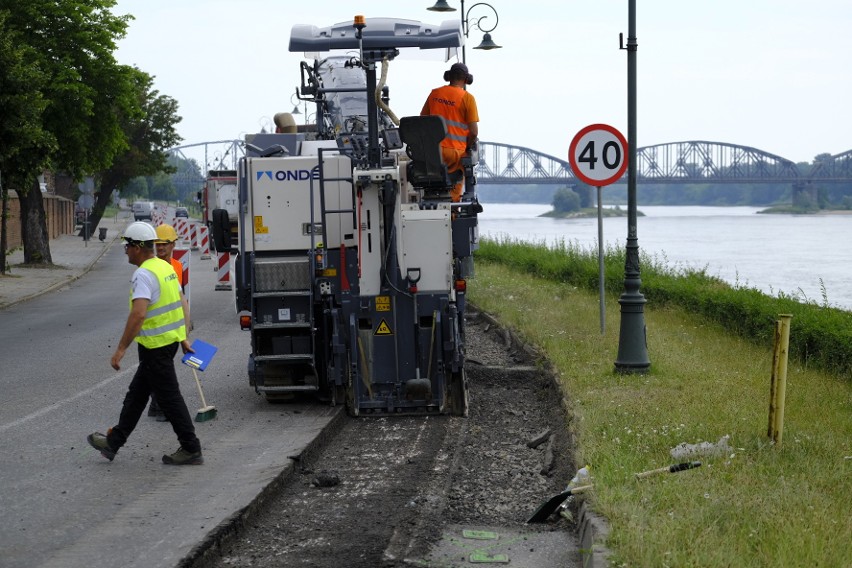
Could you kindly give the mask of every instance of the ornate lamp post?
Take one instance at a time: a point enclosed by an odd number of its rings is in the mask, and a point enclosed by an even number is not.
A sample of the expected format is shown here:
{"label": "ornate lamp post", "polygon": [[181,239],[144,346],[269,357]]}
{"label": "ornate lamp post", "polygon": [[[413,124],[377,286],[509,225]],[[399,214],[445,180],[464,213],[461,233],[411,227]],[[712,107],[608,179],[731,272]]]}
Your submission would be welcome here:
{"label": "ornate lamp post", "polygon": [[[473,49],[491,50],[503,47],[494,42],[491,36],[491,32],[496,28],[499,22],[499,16],[495,8],[488,3],[480,2],[474,4],[465,12],[464,0],[461,0],[461,9],[460,13],[462,28],[465,38],[469,37],[470,27],[478,29],[484,33],[481,43]],[[494,25],[490,27],[483,27],[483,22],[488,16],[481,16],[472,20],[471,21],[470,14],[473,9],[481,6],[490,9],[495,19]],[[448,12],[455,11],[455,8],[449,5],[446,0],[438,0],[432,7],[428,8],[429,11],[444,12]],[[466,57],[465,46],[462,44],[462,62],[466,64]]]}
{"label": "ornate lamp post", "polygon": [[646,301],[640,290],[641,283],[639,261],[639,249],[637,231],[637,156],[636,95],[637,91],[636,70],[637,41],[636,32],[636,0],[629,0],[628,13],[629,23],[627,45],[628,64],[627,68],[628,102],[627,115],[628,125],[628,234],[627,238],[624,283],[624,289],[619,301],[621,308],[621,321],[618,354],[615,363],[616,370],[623,373],[645,373],[651,365],[647,350],[646,329],[644,317],[644,305]]}

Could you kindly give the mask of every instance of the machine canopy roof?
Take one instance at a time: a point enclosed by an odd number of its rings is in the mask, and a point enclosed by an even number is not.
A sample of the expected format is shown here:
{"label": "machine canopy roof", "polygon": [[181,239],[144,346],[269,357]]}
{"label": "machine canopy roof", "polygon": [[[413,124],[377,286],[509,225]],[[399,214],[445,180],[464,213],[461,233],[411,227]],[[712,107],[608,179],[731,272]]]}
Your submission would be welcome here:
{"label": "machine canopy roof", "polygon": [[[459,22],[451,20],[445,21],[438,25],[434,25],[412,20],[388,18],[367,18],[365,27],[362,34],[364,49],[417,48],[422,50],[429,49],[445,49],[461,47],[463,38]],[[289,46],[289,52],[324,52],[338,49],[347,50],[358,49],[359,44],[352,21],[339,23],[322,29],[312,25],[298,24],[292,27]]]}

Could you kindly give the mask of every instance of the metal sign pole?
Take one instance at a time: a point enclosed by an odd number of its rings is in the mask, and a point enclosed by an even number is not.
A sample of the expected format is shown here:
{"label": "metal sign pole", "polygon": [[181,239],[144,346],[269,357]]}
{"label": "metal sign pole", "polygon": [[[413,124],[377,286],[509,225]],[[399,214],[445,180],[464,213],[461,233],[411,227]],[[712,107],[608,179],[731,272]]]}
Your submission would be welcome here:
{"label": "metal sign pole", "polygon": [[605,332],[605,281],[604,258],[604,248],[602,218],[602,187],[598,184],[597,192],[598,233],[599,279],[600,326],[600,331],[603,336]]}

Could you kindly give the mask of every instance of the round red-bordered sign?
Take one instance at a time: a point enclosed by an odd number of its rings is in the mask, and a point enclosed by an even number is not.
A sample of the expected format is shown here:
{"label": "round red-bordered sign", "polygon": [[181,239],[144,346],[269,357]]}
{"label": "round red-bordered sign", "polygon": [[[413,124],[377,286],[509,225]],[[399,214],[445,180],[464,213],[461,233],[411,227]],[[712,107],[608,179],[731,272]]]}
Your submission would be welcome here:
{"label": "round red-bordered sign", "polygon": [[576,177],[588,184],[594,186],[602,186],[610,184],[621,178],[627,167],[627,142],[623,135],[614,127],[604,124],[592,124],[579,131],[573,138],[569,147],[569,162]]}

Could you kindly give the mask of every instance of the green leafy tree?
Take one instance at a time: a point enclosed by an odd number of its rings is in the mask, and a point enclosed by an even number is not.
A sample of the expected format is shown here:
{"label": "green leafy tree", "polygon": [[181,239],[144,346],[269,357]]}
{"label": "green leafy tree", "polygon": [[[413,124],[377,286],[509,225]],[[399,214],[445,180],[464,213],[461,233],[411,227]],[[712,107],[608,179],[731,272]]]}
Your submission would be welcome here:
{"label": "green leafy tree", "polygon": [[175,130],[175,125],[182,119],[177,114],[178,105],[175,100],[153,89],[153,77],[136,68],[127,68],[134,91],[136,104],[129,109],[130,113],[122,118],[124,134],[127,140],[127,147],[115,157],[111,165],[98,176],[101,189],[89,218],[90,226],[96,227],[103,215],[105,209],[110,203],[110,198],[114,189],[120,189],[138,176],[150,176],[163,172],[170,173],[176,170],[168,163],[168,157],[165,151],[179,142],[181,138]]}
{"label": "green leafy tree", "polygon": [[175,201],[178,197],[176,188],[171,178],[168,174],[161,172],[149,178],[149,193],[152,199],[160,201]]}
{"label": "green leafy tree", "polygon": [[[109,11],[115,4],[115,0],[0,0],[0,11],[6,14],[5,26],[22,48],[23,63],[41,73],[43,78],[32,88],[46,104],[41,116],[41,127],[49,143],[30,148],[26,160],[19,163],[21,219],[25,263],[52,264],[43,203],[37,179],[44,164],[80,180],[84,174],[106,170],[117,155],[128,147],[120,118],[133,115],[136,99],[131,68],[117,65],[113,55],[117,40],[124,37],[129,16],[116,16]],[[26,147],[21,140],[11,142],[12,148]]]}
{"label": "green leafy tree", "polygon": [[592,186],[584,183],[579,183],[572,189],[579,196],[580,202],[580,208],[590,208],[596,206],[596,192]]}
{"label": "green leafy tree", "polygon": [[19,34],[8,24],[9,11],[0,9],[0,110],[0,184],[2,204],[0,208],[0,273],[5,273],[6,268],[8,200],[9,187],[17,189],[24,187],[27,173],[37,170],[44,164],[44,154],[55,146],[55,139],[41,127],[41,122],[47,103],[39,90],[47,79],[41,70],[28,64],[32,57],[31,48],[23,44]]}
{"label": "green leafy tree", "polygon": [[565,187],[559,189],[555,192],[552,204],[555,212],[560,213],[567,213],[581,210],[580,204],[581,202],[579,195],[572,189]]}
{"label": "green leafy tree", "polygon": [[201,167],[195,159],[179,156],[173,152],[169,158],[169,162],[174,168],[174,172],[171,177],[177,191],[178,199],[184,202],[191,202],[195,201],[197,192],[201,190],[205,182],[206,177],[202,172]]}
{"label": "green leafy tree", "polygon": [[120,189],[120,195],[125,197],[138,198],[145,200],[149,198],[149,191],[147,179],[143,176],[139,176],[132,179]]}

